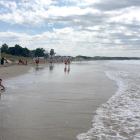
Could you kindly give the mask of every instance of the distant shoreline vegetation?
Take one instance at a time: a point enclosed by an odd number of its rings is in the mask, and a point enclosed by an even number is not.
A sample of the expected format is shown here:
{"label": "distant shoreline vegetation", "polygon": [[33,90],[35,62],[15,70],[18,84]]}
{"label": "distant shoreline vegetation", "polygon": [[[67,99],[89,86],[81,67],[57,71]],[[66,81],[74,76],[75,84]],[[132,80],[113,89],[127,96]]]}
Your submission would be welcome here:
{"label": "distant shoreline vegetation", "polygon": [[[50,53],[46,52],[44,48],[38,48],[34,50],[29,50],[29,49],[25,47],[26,48],[23,48],[19,45],[17,44],[13,47],[7,47],[9,46],[5,43],[4,43],[1,48],[1,53],[10,54],[16,56],[31,57],[35,56],[48,58],[50,54],[51,58],[55,57],[52,55],[55,55],[54,49],[52,49],[51,48]],[[60,60],[66,59],[70,59],[78,61],[87,60],[140,60],[140,57],[112,57],[100,56],[96,56],[92,57],[79,55],[75,57],[70,56],[66,56],[56,55],[55,58],[58,59],[62,59]]]}
{"label": "distant shoreline vegetation", "polygon": [[78,55],[80,56],[76,56],[76,58],[81,58],[82,61],[82,59],[87,60],[140,60],[140,57],[110,57],[102,56],[98,56],[90,57],[84,56]]}
{"label": "distant shoreline vegetation", "polygon": [[91,60],[140,60],[140,58],[138,57],[110,57],[100,56],[96,56],[92,57],[79,55],[75,57],[69,56],[62,56],[58,55],[60,56],[55,56],[56,59],[66,58],[71,59],[76,61]]}

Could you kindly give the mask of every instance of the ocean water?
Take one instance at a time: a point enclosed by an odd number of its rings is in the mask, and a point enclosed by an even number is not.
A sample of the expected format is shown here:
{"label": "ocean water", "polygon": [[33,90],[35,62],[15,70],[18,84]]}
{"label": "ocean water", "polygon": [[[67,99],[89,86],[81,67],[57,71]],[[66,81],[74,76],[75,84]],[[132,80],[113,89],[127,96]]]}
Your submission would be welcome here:
{"label": "ocean water", "polygon": [[106,68],[105,71],[106,76],[111,80],[116,82],[118,88],[116,92],[107,102],[103,104],[96,110],[96,114],[93,118],[92,123],[93,121],[93,128],[91,128],[88,132],[80,134],[77,137],[78,140],[140,140],[140,61],[138,60],[129,60],[125,61],[109,61],[103,66]]}

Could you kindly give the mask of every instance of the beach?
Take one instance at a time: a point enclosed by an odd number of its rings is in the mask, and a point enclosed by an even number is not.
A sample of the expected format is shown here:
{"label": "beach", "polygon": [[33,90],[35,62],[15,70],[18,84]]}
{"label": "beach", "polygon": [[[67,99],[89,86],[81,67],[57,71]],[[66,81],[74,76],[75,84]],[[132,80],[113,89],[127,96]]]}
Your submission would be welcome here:
{"label": "beach", "polygon": [[0,78],[5,79],[18,76],[20,75],[24,75],[24,74],[28,73],[28,72],[31,68],[31,64],[30,66],[26,65],[12,65],[14,66],[3,67],[5,66],[1,67],[0,68]]}
{"label": "beach", "polygon": [[[69,66],[65,66],[64,64],[42,65],[38,67],[22,66],[8,67],[6,72],[6,68],[0,68],[0,77],[2,73],[3,83],[6,87],[6,91],[2,94],[0,104],[0,139],[5,140],[26,140],[45,140],[76,140],[77,135],[87,132],[92,126],[92,120],[96,110],[99,107],[104,103],[107,102],[110,97],[112,97],[117,89],[116,83],[111,80],[106,76],[105,72],[106,68],[103,68],[104,62],[100,61],[95,61],[91,62],[77,62],[73,63]],[[19,71],[18,74],[15,70]]]}

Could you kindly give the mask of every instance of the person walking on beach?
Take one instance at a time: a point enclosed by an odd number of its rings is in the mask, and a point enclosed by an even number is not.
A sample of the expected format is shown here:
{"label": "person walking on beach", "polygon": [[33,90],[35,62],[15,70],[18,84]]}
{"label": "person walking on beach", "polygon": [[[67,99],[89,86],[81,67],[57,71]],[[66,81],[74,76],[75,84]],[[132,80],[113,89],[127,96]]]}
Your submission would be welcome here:
{"label": "person walking on beach", "polygon": [[3,89],[1,90],[5,90],[5,88],[2,84],[2,79],[0,79],[0,85]]}
{"label": "person walking on beach", "polygon": [[68,58],[68,63],[70,66],[70,60]]}
{"label": "person walking on beach", "polygon": [[66,59],[64,63],[67,64],[67,60]]}
{"label": "person walking on beach", "polygon": [[37,55],[36,60],[36,64],[38,67],[39,61],[39,57]]}
{"label": "person walking on beach", "polygon": [[50,62],[52,66],[52,59],[50,59]]}
{"label": "person walking on beach", "polygon": [[36,60],[35,56],[33,59],[34,66],[35,66]]}

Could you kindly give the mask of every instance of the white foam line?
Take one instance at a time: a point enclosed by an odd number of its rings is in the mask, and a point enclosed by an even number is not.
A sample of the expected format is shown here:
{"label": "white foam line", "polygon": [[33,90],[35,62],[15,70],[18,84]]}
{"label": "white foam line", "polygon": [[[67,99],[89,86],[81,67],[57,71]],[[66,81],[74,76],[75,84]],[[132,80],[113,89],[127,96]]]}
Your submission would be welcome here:
{"label": "white foam line", "polygon": [[[88,131],[87,133],[79,134],[77,137],[78,140],[125,140],[132,139],[136,140],[140,139],[140,97],[138,88],[136,85],[132,85],[133,83],[132,84],[127,81],[130,79],[125,79],[125,80],[121,77],[124,73],[124,71],[114,71],[106,71],[106,74],[109,79],[116,81],[117,85],[118,85],[118,89],[115,94],[115,95],[110,98],[107,103],[102,104],[96,111],[96,114],[93,119],[93,128]],[[125,76],[124,74],[124,77],[129,75],[127,72]],[[136,86],[133,90],[131,86]]]}

